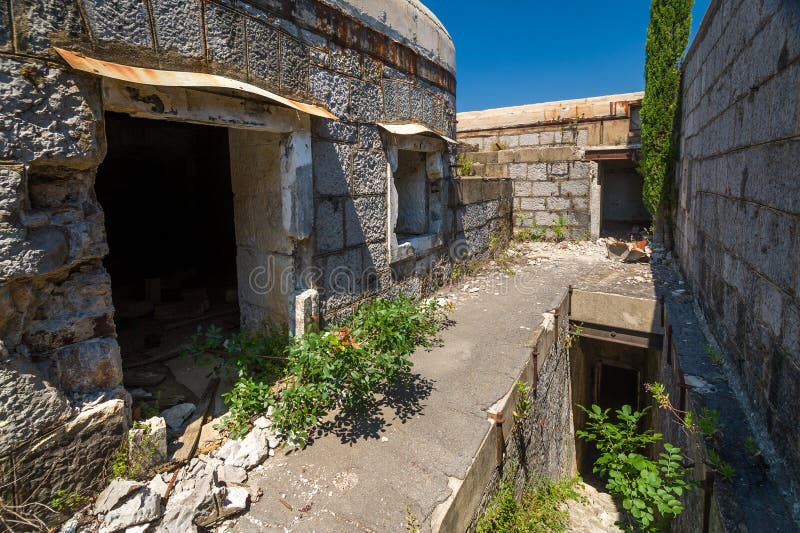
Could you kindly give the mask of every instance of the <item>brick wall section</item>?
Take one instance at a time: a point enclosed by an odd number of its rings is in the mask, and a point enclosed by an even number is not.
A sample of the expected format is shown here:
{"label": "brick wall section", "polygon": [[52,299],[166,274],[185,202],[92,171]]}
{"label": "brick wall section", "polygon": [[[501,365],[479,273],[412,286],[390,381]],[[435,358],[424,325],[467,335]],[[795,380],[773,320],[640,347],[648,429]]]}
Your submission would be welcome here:
{"label": "brick wall section", "polygon": [[795,408],[800,390],[800,186],[797,175],[800,157],[800,4],[791,1],[763,0],[714,0],[683,65],[681,158],[678,179],[679,198],[675,234],[677,256],[715,333],[742,382],[755,413],[765,423],[794,480],[800,484],[800,411]]}

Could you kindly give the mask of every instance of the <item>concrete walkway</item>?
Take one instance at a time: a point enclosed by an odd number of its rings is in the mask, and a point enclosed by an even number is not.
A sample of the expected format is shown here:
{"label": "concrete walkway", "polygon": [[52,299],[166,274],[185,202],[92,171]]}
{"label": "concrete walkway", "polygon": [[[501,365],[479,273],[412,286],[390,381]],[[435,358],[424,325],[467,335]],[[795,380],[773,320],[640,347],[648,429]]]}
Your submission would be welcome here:
{"label": "concrete walkway", "polygon": [[491,268],[438,295],[452,300],[456,308],[450,315],[456,324],[442,333],[444,345],[429,351],[418,351],[413,357],[416,382],[381,402],[379,412],[354,421],[329,420],[323,432],[308,448],[272,458],[252,473],[247,485],[260,488],[261,498],[252,504],[250,511],[222,529],[241,531],[369,531],[384,532],[413,530],[430,531],[433,510],[450,496],[454,481],[463,479],[488,428],[485,410],[503,396],[513,385],[531,350],[525,346],[531,331],[541,323],[543,313],[555,307],[569,285],[614,288],[621,292],[643,296],[653,294],[648,265],[622,265],[605,260],[602,247],[595,245],[563,249],[552,244],[525,245],[516,257],[516,275],[509,276]]}

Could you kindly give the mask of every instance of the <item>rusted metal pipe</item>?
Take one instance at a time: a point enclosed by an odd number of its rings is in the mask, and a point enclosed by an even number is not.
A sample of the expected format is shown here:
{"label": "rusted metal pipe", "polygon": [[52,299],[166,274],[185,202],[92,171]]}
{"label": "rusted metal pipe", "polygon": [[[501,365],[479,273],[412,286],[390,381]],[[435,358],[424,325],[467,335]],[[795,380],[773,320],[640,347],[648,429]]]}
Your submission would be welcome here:
{"label": "rusted metal pipe", "polygon": [[503,431],[504,415],[501,411],[497,413],[489,413],[489,417],[495,422],[496,444],[496,463],[498,468],[502,467],[505,450],[505,441]]}
{"label": "rusted metal pipe", "polygon": [[715,475],[713,471],[707,471],[705,476],[704,485],[703,523],[703,533],[708,533],[710,528],[710,513],[715,479]]}

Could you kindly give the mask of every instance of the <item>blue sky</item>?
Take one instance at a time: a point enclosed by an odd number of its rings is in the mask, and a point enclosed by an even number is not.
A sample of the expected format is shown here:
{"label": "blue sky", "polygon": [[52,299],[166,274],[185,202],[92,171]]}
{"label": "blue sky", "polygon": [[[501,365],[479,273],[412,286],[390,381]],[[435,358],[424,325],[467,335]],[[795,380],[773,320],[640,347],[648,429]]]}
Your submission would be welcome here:
{"label": "blue sky", "polygon": [[[422,0],[439,17],[455,41],[457,58],[457,105],[459,112],[540,102],[637,91],[643,89],[644,45],[649,17],[649,0],[592,1],[588,0],[525,0],[498,2],[467,0]],[[711,0],[696,0],[693,19],[693,34],[697,29]]]}

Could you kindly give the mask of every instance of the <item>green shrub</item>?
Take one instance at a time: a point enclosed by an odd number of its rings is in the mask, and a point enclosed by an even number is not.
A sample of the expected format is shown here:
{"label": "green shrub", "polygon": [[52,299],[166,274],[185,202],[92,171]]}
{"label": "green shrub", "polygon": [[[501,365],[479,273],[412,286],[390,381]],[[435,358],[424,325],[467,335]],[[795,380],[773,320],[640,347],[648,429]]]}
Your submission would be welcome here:
{"label": "green shrub", "polygon": [[665,193],[670,187],[677,145],[674,133],[680,90],[680,63],[688,42],[691,24],[691,11],[694,0],[652,0],[646,44],[645,77],[645,88],[641,111],[641,134],[642,140],[640,170],[644,178],[643,193],[644,204],[654,217],[659,214],[667,199]]}
{"label": "green shrub", "polygon": [[265,413],[271,405],[275,408],[273,419],[276,429],[301,444],[306,444],[310,431],[327,413],[336,408],[352,411],[364,408],[378,392],[410,375],[411,355],[417,347],[430,347],[438,340],[437,335],[444,323],[445,313],[435,300],[419,304],[410,298],[402,296],[392,300],[377,299],[359,309],[350,320],[338,327],[330,327],[318,332],[313,330],[293,339],[283,330],[269,326],[263,333],[240,333],[225,340],[218,329],[199,330],[187,350],[202,360],[209,355],[221,356],[223,361],[216,369],[232,364],[238,370],[238,378],[232,390],[222,395],[230,411],[223,421],[232,438],[240,438],[249,432],[253,419]]}
{"label": "green shrub", "polygon": [[590,410],[578,405],[588,416],[585,430],[577,430],[577,435],[588,442],[594,442],[600,454],[594,466],[593,472],[607,478],[606,489],[621,502],[628,521],[619,525],[629,531],[633,531],[634,524],[641,531],[664,531],[669,520],[683,512],[683,507],[678,498],[691,486],[687,479],[689,471],[682,466],[683,460],[680,449],[668,443],[662,443],[667,453],[660,453],[658,460],[653,460],[640,453],[650,446],[662,440],[662,435],[649,430],[640,431],[638,427],[641,419],[649,408],[635,412],[628,404],[616,411],[617,423],[611,422],[608,409],[604,410],[593,404]]}
{"label": "green shrub", "polygon": [[520,502],[515,499],[513,485],[506,481],[501,484],[500,488],[490,502],[486,510],[479,518],[476,530],[479,533],[564,532],[570,524],[568,512],[563,504],[568,500],[580,498],[574,490],[574,486],[578,482],[578,478],[553,481],[542,478],[527,483]]}

